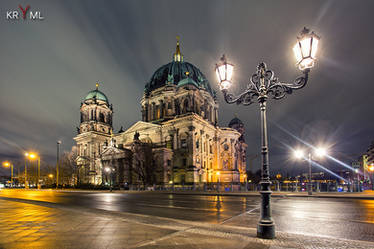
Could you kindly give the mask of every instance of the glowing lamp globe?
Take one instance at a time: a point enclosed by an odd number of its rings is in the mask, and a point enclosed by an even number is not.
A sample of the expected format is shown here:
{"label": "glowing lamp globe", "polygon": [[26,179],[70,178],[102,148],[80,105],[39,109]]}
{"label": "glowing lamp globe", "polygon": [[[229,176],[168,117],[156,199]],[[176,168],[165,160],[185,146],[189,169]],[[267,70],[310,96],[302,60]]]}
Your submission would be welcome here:
{"label": "glowing lamp globe", "polygon": [[300,159],[304,157],[304,152],[301,150],[298,150],[294,151],[294,154],[295,158]]}
{"label": "glowing lamp globe", "polygon": [[320,37],[315,34],[314,32],[310,32],[310,30],[304,27],[304,28],[301,32],[301,33],[300,37],[297,37],[298,42],[294,45],[293,49],[297,62],[297,64],[300,70],[304,70],[312,68],[316,59],[316,55],[319,41]]}
{"label": "glowing lamp globe", "polygon": [[323,157],[327,155],[327,151],[326,149],[321,147],[322,148],[316,148],[315,150],[315,154],[319,157]]}
{"label": "glowing lamp globe", "polygon": [[227,63],[225,55],[223,55],[220,60],[220,64],[216,64],[216,73],[218,81],[220,88],[220,90],[226,90],[230,87],[232,83],[231,83],[233,72],[234,65],[229,63]]}

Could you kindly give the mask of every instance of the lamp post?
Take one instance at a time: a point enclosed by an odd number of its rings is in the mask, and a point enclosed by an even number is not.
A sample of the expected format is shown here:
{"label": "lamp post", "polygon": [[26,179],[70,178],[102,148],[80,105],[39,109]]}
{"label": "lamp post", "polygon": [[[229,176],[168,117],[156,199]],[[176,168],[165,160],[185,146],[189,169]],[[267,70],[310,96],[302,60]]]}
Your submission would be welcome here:
{"label": "lamp post", "polygon": [[53,183],[53,179],[54,175],[52,174],[48,174],[48,178],[52,179],[51,180],[51,186]]}
{"label": "lamp post", "polygon": [[372,179],[371,180],[372,190],[374,190],[374,164],[371,164],[369,167],[369,172],[370,170]]}
{"label": "lamp post", "polygon": [[220,172],[218,171],[216,172],[217,180],[217,192],[219,192],[220,184]]}
{"label": "lamp post", "polygon": [[59,181],[59,164],[60,150],[60,146],[62,142],[59,140],[56,142],[57,146],[56,161],[56,189],[58,189]]}
{"label": "lamp post", "polygon": [[[309,170],[308,171],[308,195],[312,195],[312,187],[313,189],[312,180],[312,169],[311,169],[313,157],[312,152],[312,150],[308,150],[308,156],[306,160],[308,161]],[[326,155],[327,154],[327,150],[326,149],[322,147],[319,147],[314,149],[314,154],[318,156],[318,157],[322,157]],[[294,155],[297,159],[301,159],[304,158],[304,152],[301,150],[299,149],[294,151]]]}
{"label": "lamp post", "polygon": [[275,225],[271,217],[271,209],[270,205],[271,191],[270,186],[271,184],[269,172],[268,141],[266,113],[266,102],[269,97],[277,100],[281,99],[295,90],[303,88],[307,83],[310,70],[314,65],[319,38],[314,32],[310,32],[309,29],[304,28],[301,33],[301,36],[297,38],[297,42],[293,48],[299,69],[304,73],[292,83],[286,83],[280,82],[278,78],[274,76],[274,72],[268,69],[264,62],[259,63],[256,73],[252,75],[246,90],[237,96],[227,92],[230,87],[233,74],[233,64],[227,63],[225,56],[223,55],[220,63],[216,65],[216,72],[220,88],[224,96],[225,101],[230,104],[236,103],[237,104],[249,105],[253,103],[257,100],[260,106],[261,118],[261,135],[262,139],[261,152],[262,156],[261,179],[261,216],[257,228],[257,236],[261,238],[270,239],[275,238]]}
{"label": "lamp post", "polygon": [[36,155],[38,154],[32,153],[30,153],[28,154],[30,159],[37,159],[38,167],[38,173],[37,188],[40,189],[41,189],[40,182],[40,156]]}
{"label": "lamp post", "polygon": [[112,192],[112,177],[113,179],[112,172],[115,170],[113,168],[107,167],[106,166],[105,170],[108,174],[109,172],[110,178],[110,192]]}
{"label": "lamp post", "polygon": [[6,167],[10,167],[11,173],[11,187],[13,187],[13,164],[11,162],[5,161],[4,163],[3,161],[3,166]]}
{"label": "lamp post", "polygon": [[248,190],[248,179],[246,178],[248,178],[247,174],[244,174],[245,180],[245,187],[246,191],[245,189],[246,193]]}
{"label": "lamp post", "polygon": [[29,153],[27,152],[24,153],[25,159],[25,172],[24,170],[25,176],[25,189],[28,189],[29,187],[27,179],[27,159],[29,155]]}

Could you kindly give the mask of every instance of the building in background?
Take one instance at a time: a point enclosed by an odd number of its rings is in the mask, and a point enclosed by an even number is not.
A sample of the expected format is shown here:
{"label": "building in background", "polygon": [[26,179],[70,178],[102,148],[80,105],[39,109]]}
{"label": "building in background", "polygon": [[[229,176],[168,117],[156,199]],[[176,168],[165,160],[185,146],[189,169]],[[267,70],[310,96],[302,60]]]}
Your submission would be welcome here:
{"label": "building in background", "polygon": [[79,170],[77,178],[80,183],[101,184],[112,180],[116,185],[147,184],[156,184],[160,185],[171,184],[192,185],[219,182],[223,185],[242,182],[246,181],[246,152],[247,146],[244,139],[244,124],[237,118],[232,119],[228,127],[218,127],[218,106],[216,95],[203,73],[196,67],[190,63],[184,61],[178,41],[175,53],[171,62],[157,69],[147,84],[142,98],[140,102],[142,119],[126,130],[121,129],[118,133],[113,133],[112,119],[113,108],[105,94],[99,90],[97,85],[95,90],[89,92],[81,105],[81,121],[76,140],[78,152],[77,163]]}

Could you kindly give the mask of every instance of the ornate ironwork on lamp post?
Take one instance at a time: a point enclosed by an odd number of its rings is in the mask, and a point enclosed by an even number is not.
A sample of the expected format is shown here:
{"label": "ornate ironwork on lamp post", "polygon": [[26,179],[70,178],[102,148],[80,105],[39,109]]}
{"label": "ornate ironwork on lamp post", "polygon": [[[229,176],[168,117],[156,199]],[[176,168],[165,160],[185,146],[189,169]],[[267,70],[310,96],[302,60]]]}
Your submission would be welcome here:
{"label": "ornate ironwork on lamp post", "polygon": [[257,236],[261,238],[270,239],[275,238],[275,224],[271,217],[270,197],[272,193],[270,187],[271,184],[269,170],[268,141],[266,113],[266,102],[268,98],[281,99],[295,90],[303,88],[307,83],[310,70],[314,65],[319,38],[314,32],[310,32],[308,28],[304,28],[293,49],[297,60],[297,64],[299,68],[303,73],[300,77],[296,78],[293,83],[288,83],[280,82],[278,78],[274,76],[274,72],[268,69],[264,62],[259,63],[257,67],[256,73],[252,75],[245,91],[237,96],[228,92],[228,89],[231,85],[234,65],[227,62],[225,56],[223,55],[220,63],[216,65],[216,72],[220,88],[224,96],[225,101],[230,104],[236,103],[246,106],[252,104],[257,100],[260,106],[261,116],[261,136],[262,140],[261,151],[262,156],[261,179],[261,215],[257,229]]}

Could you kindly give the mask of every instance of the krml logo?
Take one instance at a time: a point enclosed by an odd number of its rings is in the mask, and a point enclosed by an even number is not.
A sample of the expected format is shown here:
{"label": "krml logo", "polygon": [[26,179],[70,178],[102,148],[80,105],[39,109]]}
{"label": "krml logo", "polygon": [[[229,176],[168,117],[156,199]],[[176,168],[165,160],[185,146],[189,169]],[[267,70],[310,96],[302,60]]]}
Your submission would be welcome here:
{"label": "krml logo", "polygon": [[6,11],[6,19],[9,20],[15,20],[24,19],[24,20],[28,19],[33,20],[43,20],[44,18],[41,13],[41,11],[31,11],[30,9],[30,5],[25,6],[27,7],[21,7],[23,6],[19,5],[19,10],[16,10]]}

